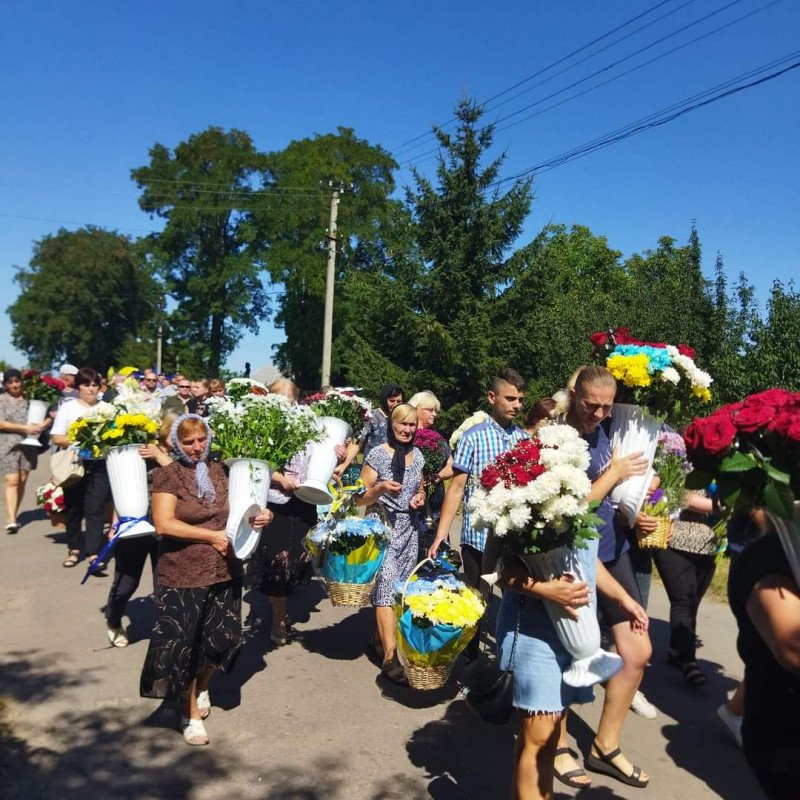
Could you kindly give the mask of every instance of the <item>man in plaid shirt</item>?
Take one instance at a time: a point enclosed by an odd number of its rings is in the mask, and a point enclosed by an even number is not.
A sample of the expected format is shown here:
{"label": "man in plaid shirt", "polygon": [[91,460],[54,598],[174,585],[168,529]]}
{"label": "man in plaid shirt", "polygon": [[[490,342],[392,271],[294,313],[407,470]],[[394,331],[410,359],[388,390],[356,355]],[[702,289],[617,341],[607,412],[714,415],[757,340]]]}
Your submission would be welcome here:
{"label": "man in plaid shirt", "polygon": [[[491,407],[491,418],[465,432],[457,444],[453,459],[454,474],[446,493],[435,538],[428,552],[428,557],[435,558],[441,543],[447,539],[450,527],[460,504],[464,502],[462,527],[460,544],[465,582],[479,590],[482,557],[486,541],[486,530],[472,528],[468,504],[470,495],[477,484],[483,469],[497,457],[511,449],[528,435],[513,422],[521,410],[526,382],[514,369],[504,368],[493,380],[487,397]],[[477,655],[480,637],[475,635],[466,652],[468,658]]]}

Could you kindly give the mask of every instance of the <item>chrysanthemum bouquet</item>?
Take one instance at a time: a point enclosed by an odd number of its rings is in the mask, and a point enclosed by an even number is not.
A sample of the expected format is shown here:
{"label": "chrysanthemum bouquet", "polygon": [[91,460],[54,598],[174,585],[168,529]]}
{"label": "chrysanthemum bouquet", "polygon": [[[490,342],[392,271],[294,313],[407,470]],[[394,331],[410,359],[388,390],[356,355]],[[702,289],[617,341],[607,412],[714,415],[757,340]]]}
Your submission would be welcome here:
{"label": "chrysanthemum bouquet", "polygon": [[212,447],[221,454],[223,460],[240,458],[257,460],[269,463],[273,469],[283,469],[295,454],[301,451],[311,442],[320,440],[322,432],[316,417],[307,407],[291,403],[287,398],[275,394],[259,395],[250,393],[243,395],[238,404],[224,399],[211,398],[208,402],[210,413],[209,423],[215,435]]}
{"label": "chrysanthemum bouquet", "polygon": [[325,392],[320,392],[306,397],[305,402],[318,417],[335,417],[347,423],[351,429],[353,435],[357,435],[368,420],[372,409],[368,401],[353,393],[332,389]]}
{"label": "chrysanthemum bouquet", "polygon": [[310,530],[305,539],[305,547],[312,557],[315,570],[325,581],[334,604],[351,604],[340,603],[336,585],[364,586],[358,605],[367,601],[378,572],[383,562],[391,537],[391,529],[376,518],[347,517],[340,520],[332,518],[320,523]]}
{"label": "chrysanthemum bouquet", "polygon": [[158,430],[160,418],[160,405],[152,396],[138,388],[134,379],[129,379],[117,388],[117,393],[111,403],[100,402],[86,410],[85,414],[70,425],[67,434],[69,441],[77,444],[83,458],[103,458],[111,448],[128,445],[142,445],[153,441]]}
{"label": "chrysanthemum bouquet", "polygon": [[452,450],[455,450],[457,444],[466,431],[490,418],[486,412],[479,410],[466,419],[453,433],[449,439],[449,443]]}
{"label": "chrysanthemum bouquet", "polygon": [[396,589],[397,602],[395,608],[398,658],[404,666],[411,685],[417,688],[436,688],[444,683],[455,660],[476,633],[478,624],[486,608],[484,601],[476,591],[451,575],[430,578],[413,576],[406,584],[399,584]]}
{"label": "chrysanthemum bouquet", "polygon": [[45,402],[50,406],[54,406],[58,403],[61,391],[65,388],[65,384],[60,380],[47,375],[43,375],[34,369],[29,369],[22,373],[22,387],[25,398],[29,400],[39,400]]}
{"label": "chrysanthemum bouquet", "polygon": [[434,488],[438,474],[444,467],[447,462],[448,454],[446,443],[442,435],[431,429],[419,428],[415,434],[414,445],[422,454],[424,460],[423,469],[423,477],[429,493]]}
{"label": "chrysanthemum bouquet", "polygon": [[268,390],[263,383],[247,378],[234,378],[227,382],[225,388],[225,393],[230,401],[236,403],[240,402],[246,395],[250,394],[262,396],[268,394]]}
{"label": "chrysanthemum bouquet", "polygon": [[694,349],[682,344],[676,346],[657,342],[643,342],[631,336],[627,328],[617,327],[614,331],[594,333],[590,338],[594,348],[592,356],[606,367],[619,382],[618,402],[629,402],[646,408],[653,416],[678,422],[689,417],[691,406],[711,401],[711,376],[696,366]]}
{"label": "chrysanthemum bouquet", "polygon": [[469,505],[474,526],[493,529],[495,536],[502,538],[514,555],[536,554],[562,547],[588,547],[587,541],[597,536],[595,526],[601,522],[593,513],[587,498],[592,488],[586,471],[589,465],[588,445],[574,428],[566,425],[551,424],[540,427],[535,438],[522,441],[485,468],[480,477],[480,485],[472,494]]}

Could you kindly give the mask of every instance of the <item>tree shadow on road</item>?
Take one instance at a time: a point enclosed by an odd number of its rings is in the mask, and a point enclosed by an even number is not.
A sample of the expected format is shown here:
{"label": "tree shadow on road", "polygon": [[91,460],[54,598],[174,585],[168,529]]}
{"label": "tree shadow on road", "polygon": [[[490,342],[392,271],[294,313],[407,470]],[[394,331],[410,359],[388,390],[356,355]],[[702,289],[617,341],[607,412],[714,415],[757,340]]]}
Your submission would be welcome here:
{"label": "tree shadow on road", "polygon": [[351,661],[363,657],[375,627],[375,614],[371,608],[362,608],[354,613],[350,613],[337,623],[322,628],[298,631],[297,636],[299,643],[309,652],[319,654],[329,659]]}
{"label": "tree shadow on road", "polygon": [[48,700],[60,690],[82,685],[91,680],[96,668],[83,669],[73,672],[64,671],[63,667],[70,657],[65,653],[46,653],[36,650],[11,651],[3,655],[3,659],[0,663],[0,686],[3,695],[20,702],[42,703]]}

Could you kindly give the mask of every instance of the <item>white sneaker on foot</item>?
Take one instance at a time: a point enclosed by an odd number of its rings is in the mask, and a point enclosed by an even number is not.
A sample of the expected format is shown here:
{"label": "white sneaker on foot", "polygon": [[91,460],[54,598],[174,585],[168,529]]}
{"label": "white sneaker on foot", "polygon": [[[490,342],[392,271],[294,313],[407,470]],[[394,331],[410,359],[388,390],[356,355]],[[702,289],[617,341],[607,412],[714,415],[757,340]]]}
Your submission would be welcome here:
{"label": "white sneaker on foot", "polygon": [[641,691],[637,690],[631,703],[630,707],[633,712],[646,719],[655,719],[657,716],[657,711],[654,705],[648,701]]}
{"label": "white sneaker on foot", "polygon": [[724,725],[739,747],[742,748],[742,735],[741,731],[742,723],[742,717],[736,715],[728,709],[727,704],[722,704],[716,711],[717,716]]}

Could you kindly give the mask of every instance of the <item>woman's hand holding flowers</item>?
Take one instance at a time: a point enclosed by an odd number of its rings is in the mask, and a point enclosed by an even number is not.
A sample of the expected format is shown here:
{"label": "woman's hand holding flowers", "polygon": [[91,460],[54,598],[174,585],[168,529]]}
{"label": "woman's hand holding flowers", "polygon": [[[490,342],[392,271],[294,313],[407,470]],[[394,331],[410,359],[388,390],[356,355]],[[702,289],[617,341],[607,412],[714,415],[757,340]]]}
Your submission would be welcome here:
{"label": "woman's hand holding flowers", "polygon": [[655,532],[658,526],[659,521],[656,517],[650,516],[644,513],[640,512],[637,516],[635,524],[636,533],[639,538],[642,538]]}

